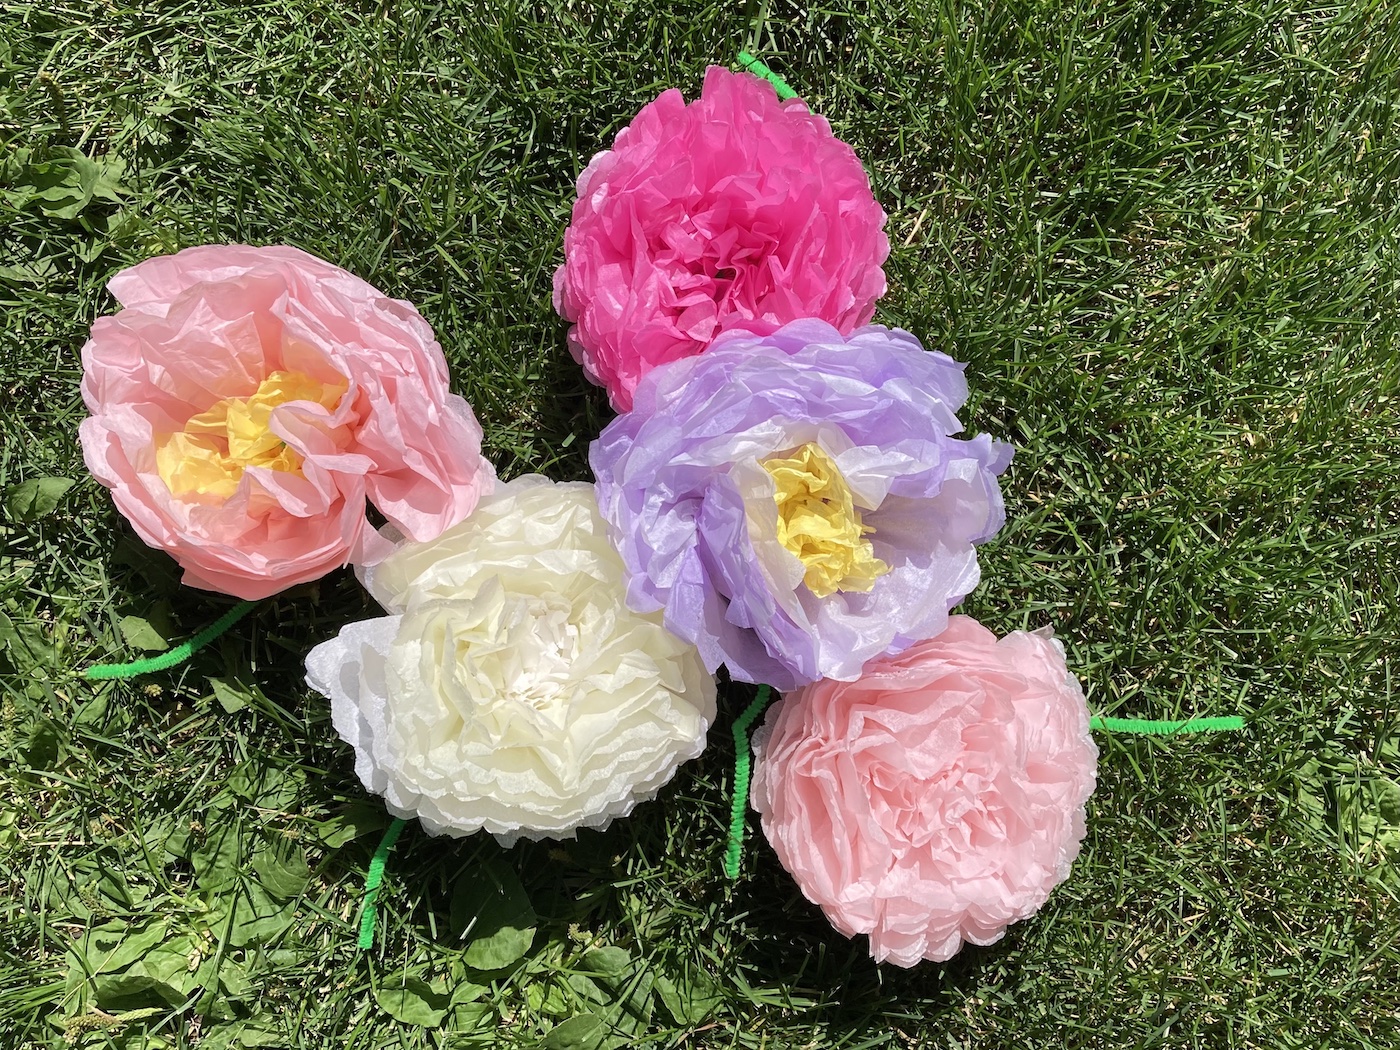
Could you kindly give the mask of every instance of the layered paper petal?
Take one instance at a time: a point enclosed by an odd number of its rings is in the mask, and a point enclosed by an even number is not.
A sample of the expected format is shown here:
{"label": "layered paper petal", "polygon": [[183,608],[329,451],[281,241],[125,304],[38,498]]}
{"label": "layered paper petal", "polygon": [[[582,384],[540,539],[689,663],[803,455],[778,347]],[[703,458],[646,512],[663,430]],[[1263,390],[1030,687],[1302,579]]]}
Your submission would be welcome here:
{"label": "layered paper petal", "polygon": [[869,321],[887,283],[881,266],[890,252],[883,219],[859,159],[799,98],[779,102],[771,85],[752,75],[710,67],[699,98],[687,105],[677,89],[663,93],[619,133],[611,149],[596,155],[578,179],[578,195],[564,241],[565,261],[553,279],[555,308],[570,323],[568,346],[591,380],[606,387],[615,409],[628,411],[638,380],[656,365],[700,353],[719,333],[736,328],[764,334],[800,317],[819,317],[846,333]]}
{"label": "layered paper petal", "polygon": [[822,321],[793,322],[768,336],[729,332],[703,355],[653,369],[638,387],[634,410],[612,421],[589,451],[602,509],[629,572],[628,600],[639,611],[661,610],[670,629],[696,644],[711,671],[724,663],[735,678],[786,689],[821,678],[854,679],[872,656],[897,652],[944,629],[949,611],[976,586],[979,576],[975,545],[994,535],[1005,519],[997,477],[1010,461],[1011,447],[983,436],[962,440],[956,412],[968,395],[961,366],[942,353],[925,352],[910,333],[871,325],[846,336]]}
{"label": "layered paper petal", "polygon": [[199,247],[144,262],[118,274],[108,285],[124,309],[97,321],[83,350],[83,395],[91,416],[79,428],[85,461],[145,542],[169,552],[185,570],[185,583],[250,599],[261,598],[366,555],[367,500],[407,535],[426,540],[462,518],[494,484],[494,470],[480,455],[482,431],[465,401],[449,392],[445,359],[428,323],[406,302],[390,299],[356,276],[295,248],[225,245]]}
{"label": "layered paper petal", "polygon": [[656,793],[681,763],[699,754],[715,712],[715,685],[694,648],[666,630],[659,615],[634,613],[625,606],[622,563],[608,541],[591,484],[560,484],[526,476],[503,485],[467,519],[429,543],[407,542],[362,575],[367,586],[391,616],[348,626],[307,657],[307,682],[331,699],[334,725],[356,752],[356,775],[400,817],[418,817],[429,832],[464,836],[483,828],[508,844],[517,838],[571,837],[577,827],[602,827]]}
{"label": "layered paper petal", "polygon": [[1001,938],[1008,924],[1031,916],[1067,876],[1085,834],[1085,805],[1095,786],[1097,756],[1082,690],[1065,665],[1063,648],[1047,633],[1015,632],[1000,640],[970,617],[954,616],[943,633],[895,656],[878,658],[852,683],[821,681],[788,694],[772,707],[754,739],[756,762],[750,797],[770,844],[802,890],[844,935],[869,934],[872,957],[908,968],[922,959],[947,960],[966,942],[985,946]]}

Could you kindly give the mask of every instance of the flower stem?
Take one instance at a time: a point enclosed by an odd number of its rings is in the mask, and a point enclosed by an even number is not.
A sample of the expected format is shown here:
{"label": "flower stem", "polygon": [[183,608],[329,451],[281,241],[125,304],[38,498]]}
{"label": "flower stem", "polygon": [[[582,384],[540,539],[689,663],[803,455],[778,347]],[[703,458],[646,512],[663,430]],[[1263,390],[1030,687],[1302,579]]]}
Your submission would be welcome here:
{"label": "flower stem", "polygon": [[724,871],[729,879],[737,879],[745,827],[745,814],[751,770],[751,759],[748,734],[749,727],[769,702],[770,686],[760,685],[754,699],[735,721],[733,731],[736,748],[734,788],[731,806],[731,817],[726,854],[724,860]]}
{"label": "flower stem", "polygon": [[84,678],[91,680],[126,679],[143,674],[167,669],[185,661],[195,652],[220,636],[256,607],[256,602],[242,601],[230,609],[210,626],[187,641],[158,656],[146,658],[123,664],[102,664],[89,667],[82,672]]}
{"label": "flower stem", "polygon": [[771,70],[762,62],[746,50],[741,50],[738,56],[738,62],[746,70],[769,81],[774,87],[779,99],[785,100],[797,97],[797,93],[778,75]]}
{"label": "flower stem", "polygon": [[382,881],[389,854],[406,823],[403,819],[395,818],[386,831],[373,856],[367,873],[357,945],[360,950],[373,949],[377,917],[376,900]]}
{"label": "flower stem", "polygon": [[1147,735],[1171,735],[1202,732],[1233,731],[1243,729],[1244,722],[1241,716],[1222,716],[1176,721],[1168,721],[1098,717],[1091,718],[1091,729]]}

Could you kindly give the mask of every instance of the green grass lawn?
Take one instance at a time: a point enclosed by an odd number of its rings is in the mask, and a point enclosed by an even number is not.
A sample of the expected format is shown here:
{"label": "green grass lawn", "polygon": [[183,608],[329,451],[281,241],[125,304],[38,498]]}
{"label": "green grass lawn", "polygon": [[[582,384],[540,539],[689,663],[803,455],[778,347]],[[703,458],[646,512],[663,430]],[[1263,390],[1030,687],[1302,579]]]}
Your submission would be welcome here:
{"label": "green grass lawn", "polygon": [[[813,1047],[1393,1047],[1400,1044],[1400,615],[1400,365],[1394,304],[1400,289],[1400,12],[1384,0],[1313,4],[1293,0],[742,3],[198,3],[0,3],[0,545],[0,1047]],[[1054,625],[1097,713],[1155,718],[1245,714],[1244,733],[1163,740],[1098,734],[1102,757],[1085,846],[1070,880],[1000,943],[906,972],[876,965],[807,904],[756,833],[734,884],[720,873],[733,747],[727,728],[748,694],[724,695],[710,750],[632,819],[561,844],[432,839],[410,825],[390,860],[376,949],[354,948],[363,872],[388,821],[357,781],[324,702],[300,684],[303,653],[373,606],[347,571],[282,594],[182,668],[129,683],[85,683],[80,668],[185,638],[228,608],[221,598],[179,587],[173,563],[139,543],[82,465],[79,349],[94,317],[115,308],[102,283],[123,265],[201,242],[296,243],[417,304],[435,327],[501,473],[587,478],[586,448],[611,413],[568,356],[548,295],[578,171],[644,103],[672,84],[693,95],[708,63],[730,64],[746,44],[786,78],[861,153],[889,219],[891,290],[876,316],[969,363],[968,427],[1015,441],[1006,530],[983,550],[983,583],[966,606],[996,631]],[[510,889],[515,917],[487,914],[462,938],[492,880]]]}

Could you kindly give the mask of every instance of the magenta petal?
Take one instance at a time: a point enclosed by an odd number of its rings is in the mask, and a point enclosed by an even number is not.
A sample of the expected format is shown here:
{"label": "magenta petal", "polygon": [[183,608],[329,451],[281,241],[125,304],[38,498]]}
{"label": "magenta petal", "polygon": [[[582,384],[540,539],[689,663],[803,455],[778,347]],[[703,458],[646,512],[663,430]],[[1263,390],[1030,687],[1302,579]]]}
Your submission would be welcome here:
{"label": "magenta petal", "polygon": [[687,105],[677,90],[667,90],[619,133],[611,149],[595,156],[578,180],[578,195],[564,240],[565,261],[553,277],[554,308],[570,323],[568,346],[591,380],[606,387],[615,409],[629,411],[637,383],[655,365],[700,353],[719,333],[740,327],[765,333],[800,317],[818,317],[846,333],[869,321],[886,284],[882,266],[890,251],[881,211],[856,152],[832,135],[829,124],[798,100],[779,102],[770,84],[749,74],[710,67],[699,98]]}

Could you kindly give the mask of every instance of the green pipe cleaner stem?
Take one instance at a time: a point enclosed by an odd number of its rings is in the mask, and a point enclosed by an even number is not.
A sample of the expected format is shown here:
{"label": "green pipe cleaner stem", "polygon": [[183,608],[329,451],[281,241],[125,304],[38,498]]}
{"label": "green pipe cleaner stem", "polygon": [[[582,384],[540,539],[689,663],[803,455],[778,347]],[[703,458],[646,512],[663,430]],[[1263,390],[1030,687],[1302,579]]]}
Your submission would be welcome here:
{"label": "green pipe cleaner stem", "polygon": [[1234,731],[1244,729],[1244,719],[1239,716],[1224,716],[1175,721],[1098,717],[1091,718],[1091,729],[1146,735],[1158,735],[1162,736],[1203,732]]}
{"label": "green pipe cleaner stem", "polygon": [[84,678],[91,680],[127,679],[143,674],[167,669],[186,661],[194,653],[220,636],[256,607],[256,602],[242,601],[230,609],[210,626],[187,641],[159,655],[123,664],[102,664],[89,667],[82,672]]}
{"label": "green pipe cleaner stem", "polygon": [[377,914],[376,902],[389,854],[406,823],[403,819],[395,818],[386,831],[373,856],[366,877],[357,945],[360,950],[373,949]]}
{"label": "green pipe cleaner stem", "polygon": [[785,100],[797,97],[797,93],[777,74],[770,69],[761,61],[746,50],[741,50],[738,56],[738,62],[746,70],[769,81],[773,85],[778,96],[781,100]]}
{"label": "green pipe cleaner stem", "polygon": [[745,829],[745,815],[751,771],[751,758],[748,734],[749,727],[769,702],[771,687],[761,684],[753,700],[735,721],[733,728],[736,749],[734,787],[731,805],[731,816],[726,852],[723,864],[725,873],[729,879],[738,879],[740,859]]}

